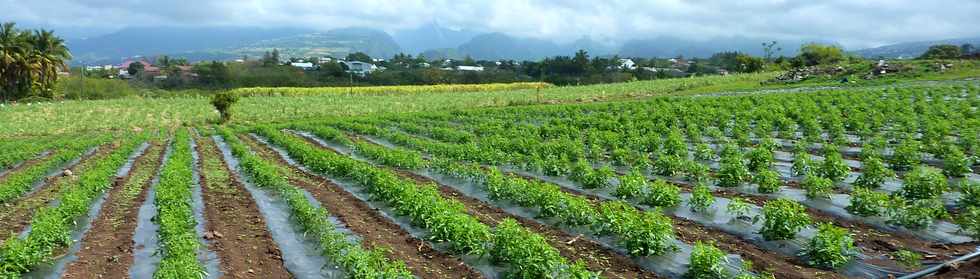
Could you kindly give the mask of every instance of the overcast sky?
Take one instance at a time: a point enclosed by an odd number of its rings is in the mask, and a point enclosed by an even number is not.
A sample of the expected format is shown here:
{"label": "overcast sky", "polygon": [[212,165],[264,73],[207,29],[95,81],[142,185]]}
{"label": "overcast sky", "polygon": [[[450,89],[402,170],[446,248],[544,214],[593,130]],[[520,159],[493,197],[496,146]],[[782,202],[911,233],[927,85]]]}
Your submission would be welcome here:
{"label": "overcast sky", "polygon": [[810,0],[806,1],[772,0],[568,0],[521,1],[517,0],[473,1],[350,0],[344,1],[322,0],[0,0],[0,21],[15,21],[27,26],[53,28],[71,36],[91,36],[129,26],[199,25],[299,27],[325,30],[353,26],[377,28],[392,32],[433,22],[448,27],[498,32],[519,36],[568,41],[586,36],[615,44],[630,39],[653,38],[659,36],[673,36],[691,39],[732,36],[780,39],[819,39],[838,42],[849,49],[869,47],[898,42],[980,36],[980,0]]}

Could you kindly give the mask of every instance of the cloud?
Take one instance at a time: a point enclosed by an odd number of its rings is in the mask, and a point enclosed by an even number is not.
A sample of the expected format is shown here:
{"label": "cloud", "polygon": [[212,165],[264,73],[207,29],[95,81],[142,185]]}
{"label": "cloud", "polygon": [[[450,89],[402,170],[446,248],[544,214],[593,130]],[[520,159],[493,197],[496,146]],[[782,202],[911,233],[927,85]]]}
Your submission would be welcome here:
{"label": "cloud", "polygon": [[326,29],[355,26],[377,28],[392,32],[434,22],[442,25],[488,32],[501,32],[517,36],[557,40],[566,42],[586,36],[611,42],[667,36],[695,39],[706,39],[735,36],[780,39],[817,39],[839,42],[850,48],[865,47],[903,41],[927,40],[980,35],[980,2],[969,0],[940,0],[924,1],[902,0],[837,0],[815,1],[765,0],[616,0],[600,1],[578,0],[477,0],[473,1],[425,0],[388,1],[376,0],[347,1],[313,0],[48,0],[39,1],[0,0],[1,20],[23,21],[55,28],[113,28],[167,25],[280,26]]}

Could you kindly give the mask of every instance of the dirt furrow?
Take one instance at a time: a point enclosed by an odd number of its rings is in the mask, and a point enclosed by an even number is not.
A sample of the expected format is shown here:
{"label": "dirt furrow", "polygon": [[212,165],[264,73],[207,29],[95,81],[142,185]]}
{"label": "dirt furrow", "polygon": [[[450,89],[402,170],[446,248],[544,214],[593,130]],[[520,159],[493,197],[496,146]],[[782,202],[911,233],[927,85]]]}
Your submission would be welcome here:
{"label": "dirt furrow", "polygon": [[436,250],[426,242],[416,238],[374,209],[368,204],[352,195],[341,187],[315,175],[311,175],[291,166],[268,147],[242,135],[240,139],[247,144],[259,155],[265,159],[275,162],[289,172],[288,178],[292,184],[308,191],[320,202],[323,207],[344,224],[353,232],[362,238],[362,243],[367,247],[382,247],[390,250],[389,257],[395,260],[403,261],[414,274],[421,278],[483,278],[482,274],[467,265],[459,258]]}
{"label": "dirt furrow", "polygon": [[119,146],[107,144],[100,146],[97,152],[83,156],[79,162],[73,166],[67,169],[68,171],[53,177],[46,177],[40,188],[6,204],[0,204],[0,239],[6,239],[24,230],[30,223],[34,213],[58,197],[58,194],[73,181],[77,179],[76,173],[94,160],[105,156]]}
{"label": "dirt furrow", "polygon": [[164,148],[159,142],[153,142],[149,148],[136,160],[128,176],[117,180],[106,196],[106,200],[98,217],[93,222],[91,228],[82,240],[82,248],[77,254],[77,259],[69,264],[65,272],[64,278],[127,278],[128,269],[132,262],[133,243],[132,238],[136,226],[137,208],[145,199],[148,185],[162,163]]}
{"label": "dirt furrow", "polygon": [[256,203],[246,191],[243,185],[231,172],[212,139],[196,137],[197,150],[200,155],[198,164],[200,168],[202,191],[205,207],[205,215],[207,226],[204,237],[210,241],[211,248],[219,255],[223,275],[232,278],[293,278],[283,264],[282,253],[274,242]]}

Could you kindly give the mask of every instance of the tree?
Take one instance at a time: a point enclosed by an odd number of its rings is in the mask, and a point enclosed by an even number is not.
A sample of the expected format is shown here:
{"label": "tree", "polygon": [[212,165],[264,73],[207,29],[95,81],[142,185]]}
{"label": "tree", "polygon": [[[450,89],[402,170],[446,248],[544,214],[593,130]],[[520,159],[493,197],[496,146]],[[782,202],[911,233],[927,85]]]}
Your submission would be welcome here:
{"label": "tree", "polygon": [[764,42],[762,43],[764,52],[764,57],[766,62],[771,62],[772,60],[773,54],[776,52],[782,51],[782,47],[777,47],[777,41],[773,41],[769,42]]}
{"label": "tree", "polygon": [[128,67],[127,66],[127,71],[130,75],[134,76],[144,71],[144,65],[140,62],[135,61],[131,63],[130,63]]}
{"label": "tree", "polygon": [[64,62],[72,57],[64,43],[64,40],[54,35],[53,31],[43,30],[18,30],[14,22],[7,22],[0,25],[0,101],[15,99],[38,93],[44,97],[49,97],[58,77],[58,72],[67,68]]}
{"label": "tree", "polygon": [[762,58],[753,57],[749,55],[740,53],[735,57],[736,63],[736,68],[731,70],[738,72],[747,73],[751,73],[761,71],[765,63]]}
{"label": "tree", "polygon": [[800,54],[795,58],[793,60],[793,66],[808,66],[832,64],[838,63],[844,59],[844,50],[838,46],[832,45],[823,45],[815,43],[810,43],[802,46],[800,50]]}
{"label": "tree", "polygon": [[917,59],[954,59],[958,58],[962,55],[960,47],[954,45],[946,44],[936,45],[930,46],[928,50]]}
{"label": "tree", "polygon": [[238,101],[238,96],[233,93],[225,91],[221,93],[216,94],[212,97],[211,104],[219,111],[221,118],[221,123],[227,123],[232,118],[231,106]]}
{"label": "tree", "polygon": [[365,53],[361,52],[355,52],[347,55],[346,60],[350,61],[373,62],[372,58]]}

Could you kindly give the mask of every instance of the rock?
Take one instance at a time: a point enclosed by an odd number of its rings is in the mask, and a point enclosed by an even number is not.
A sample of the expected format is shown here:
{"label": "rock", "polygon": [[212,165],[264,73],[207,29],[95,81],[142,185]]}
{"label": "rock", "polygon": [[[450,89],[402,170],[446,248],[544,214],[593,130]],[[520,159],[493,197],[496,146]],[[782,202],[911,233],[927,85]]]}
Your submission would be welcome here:
{"label": "rock", "polygon": [[66,176],[73,176],[73,172],[71,170],[67,169],[63,171],[63,175]]}

